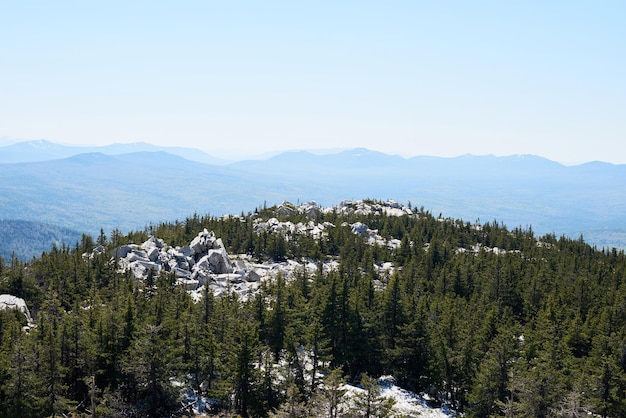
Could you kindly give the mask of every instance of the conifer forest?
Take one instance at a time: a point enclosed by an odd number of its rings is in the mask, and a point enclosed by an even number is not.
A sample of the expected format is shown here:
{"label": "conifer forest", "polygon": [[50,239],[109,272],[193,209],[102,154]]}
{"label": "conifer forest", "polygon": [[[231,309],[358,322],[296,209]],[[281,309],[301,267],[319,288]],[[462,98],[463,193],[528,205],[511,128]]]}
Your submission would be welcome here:
{"label": "conifer forest", "polygon": [[[0,310],[0,417],[190,417],[183,393],[188,390],[211,401],[211,415],[225,417],[393,417],[393,407],[375,393],[378,376],[392,376],[400,387],[428,396],[437,405],[448,405],[455,415],[470,417],[626,417],[626,257],[622,250],[595,248],[583,240],[552,235],[536,236],[531,227],[510,227],[500,223],[449,219],[409,205],[404,216],[331,210],[309,213],[263,206],[245,215],[222,217],[195,214],[182,221],[157,224],[125,234],[116,230],[93,237],[85,235],[76,244],[55,246],[32,260],[0,259],[0,293],[24,299],[32,315],[31,324],[19,310]],[[257,291],[244,295],[229,291],[216,295],[207,284],[194,296],[178,283],[174,272],[161,271],[141,280],[118,267],[115,248],[132,243],[141,243],[154,236],[173,246],[185,246],[204,229],[214,232],[234,259],[241,254],[256,262],[306,260],[319,268],[298,270],[291,278],[278,273],[272,280],[261,280]],[[284,222],[333,224],[319,236],[254,229],[259,219]],[[362,385],[365,395],[352,401],[352,408],[339,406],[344,382]],[[397,240],[397,246],[369,242],[349,227],[358,222],[376,231],[384,241]]]}

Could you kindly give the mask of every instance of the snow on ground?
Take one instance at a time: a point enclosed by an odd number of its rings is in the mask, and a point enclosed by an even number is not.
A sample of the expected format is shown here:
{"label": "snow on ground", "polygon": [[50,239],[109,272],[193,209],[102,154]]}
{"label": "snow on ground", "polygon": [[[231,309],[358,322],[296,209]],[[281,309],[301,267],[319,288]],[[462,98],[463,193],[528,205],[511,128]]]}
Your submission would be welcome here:
{"label": "snow on ground", "polygon": [[[381,376],[378,380],[381,390],[380,396],[390,398],[394,400],[393,413],[392,417],[414,417],[437,418],[449,418],[454,416],[454,412],[445,407],[434,407],[426,398],[395,385],[395,379],[391,376]],[[359,392],[364,390],[354,385],[345,384],[343,388],[346,392],[348,398]]]}
{"label": "snow on ground", "polygon": [[[395,401],[393,409],[393,417],[448,418],[455,416],[454,412],[445,407],[438,407],[430,406],[427,399],[414,393],[401,388],[393,384],[393,378],[386,376],[379,379],[379,383],[382,387],[381,396],[391,398]],[[184,394],[182,404],[185,410],[192,409],[194,416],[211,416],[211,414],[219,410],[219,401],[215,399],[198,396],[191,388],[187,388]],[[344,396],[348,398],[353,395],[364,390],[355,386],[346,384],[341,388],[347,391]]]}
{"label": "snow on ground", "polygon": [[454,415],[450,409],[445,407],[441,408],[430,406],[429,402],[425,397],[421,396],[395,385],[392,376],[384,376],[379,379],[379,383],[382,387],[381,396],[391,398],[395,400],[394,410],[399,416],[437,418],[447,418]]}

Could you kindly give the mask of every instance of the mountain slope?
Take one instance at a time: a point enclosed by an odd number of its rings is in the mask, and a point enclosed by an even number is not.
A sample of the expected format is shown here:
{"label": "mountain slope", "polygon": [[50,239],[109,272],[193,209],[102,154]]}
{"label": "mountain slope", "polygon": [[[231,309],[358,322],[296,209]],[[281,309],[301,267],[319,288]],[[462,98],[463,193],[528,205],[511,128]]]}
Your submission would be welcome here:
{"label": "mountain slope", "polygon": [[[342,203],[331,208],[311,204],[270,206],[244,216],[191,216],[176,223],[159,223],[149,230],[100,238],[98,247],[88,240],[64,251],[54,251],[26,263],[1,266],[0,308],[27,307],[33,316],[15,312],[0,312],[2,343],[0,373],[8,384],[0,385],[0,397],[11,416],[49,416],[45,402],[53,385],[59,403],[58,414],[71,415],[85,398],[103,409],[128,416],[175,416],[207,413],[216,416],[285,416],[335,408],[338,416],[356,416],[368,408],[373,416],[502,416],[511,410],[529,411],[528,416],[548,416],[567,405],[572,416],[626,416],[621,388],[625,387],[624,346],[626,339],[626,254],[622,251],[599,251],[581,240],[537,235],[533,231],[440,218],[420,209],[370,199]],[[22,381],[34,382],[23,395],[14,389]],[[21,361],[23,373],[15,374],[15,358]],[[230,402],[245,395],[251,403]],[[383,399],[392,395],[397,404]],[[95,363],[99,377],[93,380]]]}
{"label": "mountain slope", "polygon": [[80,242],[82,234],[73,230],[40,222],[17,220],[0,220],[0,255],[7,261],[11,260],[12,255],[21,260],[25,260],[40,256],[43,251],[49,251],[53,245],[61,246],[64,243],[69,246],[73,246],[75,243]]}
{"label": "mountain slope", "polygon": [[[253,178],[230,169],[197,163],[166,153],[135,153],[118,156],[110,156],[99,153],[81,154],[65,159],[34,163],[0,164],[0,178],[4,179],[0,187],[0,217],[7,219],[41,220],[94,234],[102,227],[108,230],[115,228],[130,229],[143,228],[147,223],[165,219],[174,219],[196,211],[222,214],[238,211],[245,196],[246,206],[261,204],[264,199],[280,200],[282,196],[261,186],[262,176]],[[280,186],[280,190],[288,190],[289,185]]]}

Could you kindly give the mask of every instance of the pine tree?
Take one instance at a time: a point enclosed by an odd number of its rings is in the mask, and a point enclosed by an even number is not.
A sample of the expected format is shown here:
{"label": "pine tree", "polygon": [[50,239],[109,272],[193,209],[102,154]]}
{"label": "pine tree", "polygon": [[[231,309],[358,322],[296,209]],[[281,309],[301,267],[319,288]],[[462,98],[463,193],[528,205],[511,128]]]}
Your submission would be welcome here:
{"label": "pine tree", "polygon": [[270,418],[309,418],[310,416],[307,409],[306,404],[301,401],[302,396],[295,384],[290,384],[287,389],[285,400],[277,411],[269,414]]}
{"label": "pine tree", "polygon": [[280,351],[284,348],[285,331],[287,319],[286,294],[286,287],[285,280],[280,272],[276,277],[274,285],[273,299],[270,305],[269,321],[268,328],[268,344],[272,349],[275,357],[280,358]]}
{"label": "pine tree", "polygon": [[396,341],[400,333],[400,328],[405,322],[404,314],[402,305],[399,273],[396,270],[389,281],[386,288],[383,293],[382,320],[383,329],[382,333],[385,339],[384,343],[388,349],[393,350],[396,348]]}
{"label": "pine tree", "polygon": [[342,387],[345,383],[345,379],[340,369],[333,369],[328,376],[324,379],[323,384],[312,399],[310,404],[311,412],[322,417],[329,418],[338,418],[343,416],[344,406],[344,397],[346,390]]}
{"label": "pine tree", "polygon": [[234,398],[234,410],[244,418],[250,417],[253,412],[259,409],[259,379],[258,370],[254,367],[254,362],[258,354],[258,335],[256,330],[253,325],[245,323],[240,323],[235,336],[236,345],[234,351],[232,372],[233,379],[232,383]]}
{"label": "pine tree", "polygon": [[354,394],[352,398],[353,405],[349,414],[350,417],[379,418],[386,418],[392,416],[393,412],[393,408],[395,401],[391,398],[381,396],[381,389],[376,379],[364,374],[361,379],[360,385],[363,390]]}
{"label": "pine tree", "polygon": [[433,348],[430,337],[431,335],[428,331],[427,322],[429,314],[428,307],[428,298],[424,296],[417,301],[414,311],[411,315],[412,320],[402,325],[400,329],[400,333],[397,339],[397,348],[390,353],[391,372],[398,380],[398,382],[410,389],[418,392],[427,389],[433,380]]}
{"label": "pine tree", "polygon": [[317,316],[314,316],[310,324],[306,337],[311,355],[311,362],[310,381],[308,393],[312,394],[316,391],[318,384],[318,373],[325,363],[329,362],[331,358],[329,344],[328,340],[324,337],[322,324]]}
{"label": "pine tree", "polygon": [[55,292],[50,291],[40,313],[35,332],[35,343],[32,361],[32,369],[34,401],[40,414],[54,417],[70,410],[72,403],[66,396],[65,374],[67,370],[61,362],[61,330],[65,314],[61,308],[60,303]]}
{"label": "pine tree", "polygon": [[33,350],[32,343],[33,339],[23,332],[21,323],[15,312],[7,311],[0,311],[0,404],[4,406],[4,410],[0,412],[0,416],[19,417],[35,415],[34,406],[34,394],[31,389],[33,375],[29,373],[29,361]]}
{"label": "pine tree", "polygon": [[469,396],[471,407],[468,415],[478,417],[491,416],[498,410],[498,406],[506,402],[509,391],[509,377],[512,366],[519,356],[518,339],[512,324],[508,323],[500,326],[497,333],[490,342],[488,350],[480,365]]}
{"label": "pine tree", "polygon": [[146,416],[157,417],[163,416],[173,409],[176,404],[176,395],[170,381],[175,372],[175,364],[172,348],[172,342],[163,324],[147,324],[138,330],[138,334],[132,345],[131,349],[123,360],[123,369],[131,377],[138,401],[142,404],[141,409]]}
{"label": "pine tree", "polygon": [[566,333],[564,326],[567,322],[562,303],[549,298],[539,312],[535,328],[526,333],[524,346],[526,361],[520,361],[516,363],[517,375],[522,381],[526,389],[519,396],[519,401],[530,416],[541,417],[547,417],[551,407],[558,404],[565,394],[571,358],[565,339]]}

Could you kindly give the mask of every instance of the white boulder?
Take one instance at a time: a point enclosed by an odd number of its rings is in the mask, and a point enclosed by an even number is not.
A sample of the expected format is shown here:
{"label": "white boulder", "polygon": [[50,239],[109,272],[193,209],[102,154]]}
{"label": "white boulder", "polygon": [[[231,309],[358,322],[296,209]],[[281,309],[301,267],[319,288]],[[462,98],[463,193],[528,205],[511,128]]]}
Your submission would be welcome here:
{"label": "white boulder", "polygon": [[212,231],[210,232],[205,229],[196,236],[189,245],[192,255],[197,254],[203,254],[207,253],[209,249],[213,248],[215,240],[215,235]]}
{"label": "white boulder", "polygon": [[148,251],[149,249],[154,248],[160,249],[164,247],[165,245],[164,241],[153,236],[151,236],[148,240],[141,244],[141,249]]}
{"label": "white boulder", "polygon": [[114,250],[112,256],[119,259],[127,257],[129,253],[138,249],[138,246],[134,244],[130,244],[128,245],[123,245],[119,247]]}
{"label": "white boulder", "polygon": [[160,251],[158,247],[151,247],[153,248],[149,248],[147,254],[148,259],[152,262],[157,262],[157,261],[159,258]]}
{"label": "white boulder", "polygon": [[232,272],[232,266],[230,261],[228,255],[225,250],[221,249],[210,249],[208,255],[208,259],[213,271],[217,274],[224,274]]}
{"label": "white boulder", "polygon": [[0,297],[0,310],[7,310],[14,309],[19,311],[23,313],[26,318],[28,325],[32,326],[34,323],[29,310],[24,299],[12,295],[6,294],[2,294]]}

